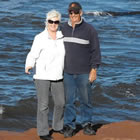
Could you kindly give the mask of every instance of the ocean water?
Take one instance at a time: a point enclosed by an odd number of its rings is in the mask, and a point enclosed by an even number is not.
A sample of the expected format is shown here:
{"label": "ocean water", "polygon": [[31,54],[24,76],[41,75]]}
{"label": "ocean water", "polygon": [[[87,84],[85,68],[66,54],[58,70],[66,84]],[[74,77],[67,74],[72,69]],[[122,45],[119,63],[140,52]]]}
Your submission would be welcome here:
{"label": "ocean water", "polygon": [[[93,120],[95,124],[102,123],[107,123],[128,120],[140,121],[140,8],[140,0],[110,0],[106,1],[92,0],[81,0],[80,2],[83,8],[85,20],[94,26],[98,32],[99,36],[102,55],[102,64],[99,69],[97,79],[93,87]],[[46,14],[49,10],[54,9],[59,10],[62,14],[62,22],[67,21],[68,19],[67,9],[68,5],[72,0],[33,0],[0,0],[0,130],[9,130],[22,131],[36,126],[36,93],[32,77],[24,73],[24,66],[26,57],[31,47],[34,36],[38,33],[44,30],[44,23]],[[53,103],[50,96],[50,108],[53,109]],[[51,114],[50,116],[50,122],[51,120]]]}

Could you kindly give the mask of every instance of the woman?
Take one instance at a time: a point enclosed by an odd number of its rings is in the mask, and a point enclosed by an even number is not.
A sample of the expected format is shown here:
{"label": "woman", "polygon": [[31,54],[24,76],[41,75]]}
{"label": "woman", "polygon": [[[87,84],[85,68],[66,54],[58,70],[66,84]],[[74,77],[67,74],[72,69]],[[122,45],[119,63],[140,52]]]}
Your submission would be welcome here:
{"label": "woman", "polygon": [[49,133],[48,115],[49,111],[48,102],[49,104],[49,93],[51,93],[54,101],[54,108],[52,124],[52,129],[60,133],[63,128],[64,98],[64,93],[63,80],[62,82],[63,77],[63,73],[64,61],[65,51],[63,41],[63,37],[62,33],[58,29],[59,23],[61,19],[61,14],[57,11],[53,10],[49,12],[48,11],[46,18],[46,27],[44,31],[35,36],[32,47],[28,55],[27,55],[25,67],[25,73],[30,74],[30,69],[35,68],[35,73],[33,77],[34,79],[37,92],[37,98],[38,102],[37,111],[37,129],[39,137],[43,140],[51,140],[53,139]]}

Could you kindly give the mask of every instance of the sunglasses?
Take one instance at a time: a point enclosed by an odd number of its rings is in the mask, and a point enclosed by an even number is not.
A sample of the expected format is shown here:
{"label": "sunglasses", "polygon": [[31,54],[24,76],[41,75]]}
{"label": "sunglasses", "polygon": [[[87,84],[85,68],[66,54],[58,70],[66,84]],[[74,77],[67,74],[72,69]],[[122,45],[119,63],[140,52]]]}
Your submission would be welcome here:
{"label": "sunglasses", "polygon": [[79,14],[81,12],[76,10],[74,11],[75,10],[70,10],[69,13],[71,16],[74,12],[74,14]]}
{"label": "sunglasses", "polygon": [[52,20],[48,20],[49,25],[50,24],[54,24],[52,23],[56,24],[59,24],[60,22],[58,20],[54,21]]}

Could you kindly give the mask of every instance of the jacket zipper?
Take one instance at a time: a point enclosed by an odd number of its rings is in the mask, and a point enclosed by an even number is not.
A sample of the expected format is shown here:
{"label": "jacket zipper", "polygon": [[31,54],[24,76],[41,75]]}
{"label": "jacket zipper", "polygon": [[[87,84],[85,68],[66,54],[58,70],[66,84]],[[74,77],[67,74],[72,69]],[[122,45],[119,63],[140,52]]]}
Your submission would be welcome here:
{"label": "jacket zipper", "polygon": [[72,28],[72,37],[73,37],[75,29],[75,28],[76,27]]}

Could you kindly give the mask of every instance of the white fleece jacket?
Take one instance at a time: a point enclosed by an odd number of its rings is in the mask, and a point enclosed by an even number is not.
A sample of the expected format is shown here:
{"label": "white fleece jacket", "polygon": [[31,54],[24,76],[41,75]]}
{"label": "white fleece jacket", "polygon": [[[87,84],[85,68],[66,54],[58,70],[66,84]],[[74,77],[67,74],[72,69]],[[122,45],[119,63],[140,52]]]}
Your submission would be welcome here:
{"label": "white fleece jacket", "polygon": [[62,31],[57,31],[57,39],[55,40],[51,39],[49,36],[47,29],[44,30],[44,31],[35,36],[31,49],[27,56],[26,61],[25,68],[29,66],[35,68],[35,72],[33,76],[34,79],[47,80],[59,80],[63,78],[64,59],[65,54],[65,50],[63,42],[63,36],[61,32]]}

